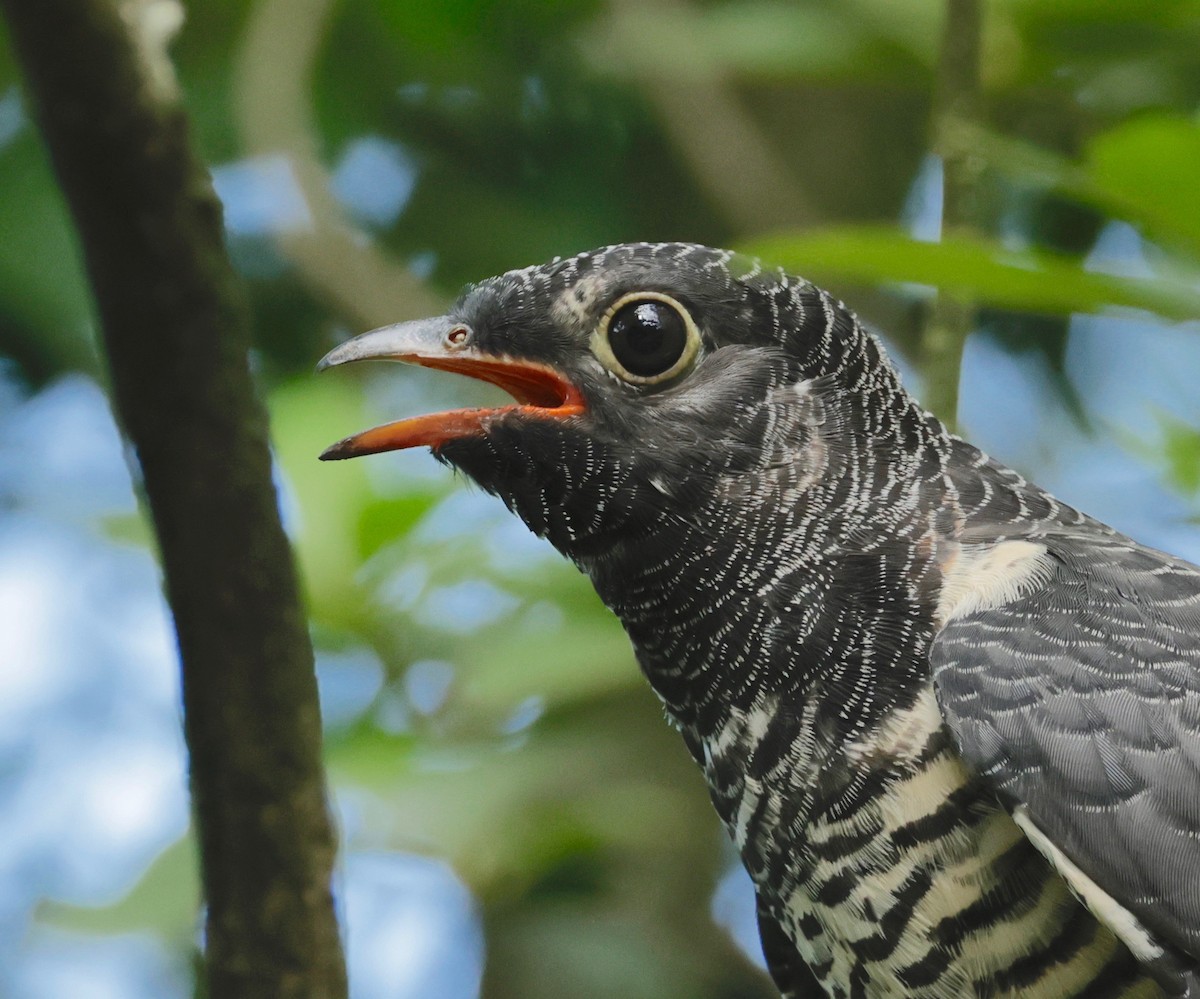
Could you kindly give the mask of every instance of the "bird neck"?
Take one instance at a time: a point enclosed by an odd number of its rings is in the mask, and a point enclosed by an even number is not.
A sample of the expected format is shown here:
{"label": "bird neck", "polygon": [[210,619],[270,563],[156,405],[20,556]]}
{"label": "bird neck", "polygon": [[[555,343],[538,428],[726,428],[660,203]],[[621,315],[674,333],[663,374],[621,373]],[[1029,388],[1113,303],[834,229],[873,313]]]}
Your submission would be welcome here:
{"label": "bird neck", "polygon": [[813,399],[819,430],[795,435],[799,448],[781,461],[778,441],[764,444],[764,459],[744,473],[678,489],[688,503],[657,495],[657,516],[638,523],[639,531],[615,542],[606,552],[579,560],[605,602],[623,621],[648,679],[680,727],[700,741],[723,729],[732,712],[751,712],[768,700],[788,705],[796,717],[816,703],[816,721],[830,739],[849,738],[916,694],[911,674],[921,664],[932,633],[936,583],[936,544],[942,512],[937,485],[949,439],[938,421],[920,411],[890,375],[873,387],[873,395],[830,390]]}

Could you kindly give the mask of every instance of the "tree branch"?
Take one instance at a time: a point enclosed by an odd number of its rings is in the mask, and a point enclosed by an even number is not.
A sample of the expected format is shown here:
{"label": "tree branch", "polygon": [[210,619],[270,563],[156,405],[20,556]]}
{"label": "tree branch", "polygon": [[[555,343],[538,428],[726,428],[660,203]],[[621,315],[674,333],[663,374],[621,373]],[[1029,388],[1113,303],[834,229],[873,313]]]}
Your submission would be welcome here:
{"label": "tree branch", "polygon": [[235,99],[233,115],[248,155],[287,154],[312,217],[312,228],[274,234],[275,242],[314,291],[356,326],[369,328],[440,313],[446,304],[402,264],[388,257],[371,238],[348,219],[332,193],[329,175],[318,154],[317,132],[310,103],[312,78],[320,47],[335,5],[335,0],[258,0],[250,13],[233,63]]}
{"label": "tree branch", "polygon": [[[941,157],[943,174],[942,236],[951,236],[969,232],[978,216],[978,183],[982,160],[955,138],[956,131],[974,124],[979,117],[981,44],[983,15],[982,0],[947,0],[934,109],[934,149]],[[922,366],[926,379],[925,401],[929,408],[952,428],[956,425],[959,380],[963,347],[973,325],[975,304],[959,295],[942,291],[932,308],[921,343]]]}
{"label": "tree branch", "polygon": [[157,534],[182,660],[185,724],[207,906],[207,993],[227,999],[256,996],[335,999],[346,995],[345,973],[329,884],[335,851],[320,762],[321,731],[312,656],[288,543],[280,525],[267,441],[267,416],[256,397],[247,363],[248,325],[239,290],[224,251],[220,207],[192,150],[164,44],[183,13],[173,0],[0,0],[59,179],[75,219],[103,327],[115,406],[137,453]]}
{"label": "tree branch", "polygon": [[[658,112],[665,134],[672,140],[717,214],[736,232],[746,234],[809,226],[819,214],[787,163],[772,146],[764,132],[747,113],[730,81],[719,74],[695,74],[681,80],[650,65],[637,74],[644,94]],[[609,0],[606,45],[614,50],[637,49],[638,40],[668,29],[661,21],[684,33],[697,14],[690,4],[677,0]],[[635,66],[626,66],[625,72],[636,72]]]}

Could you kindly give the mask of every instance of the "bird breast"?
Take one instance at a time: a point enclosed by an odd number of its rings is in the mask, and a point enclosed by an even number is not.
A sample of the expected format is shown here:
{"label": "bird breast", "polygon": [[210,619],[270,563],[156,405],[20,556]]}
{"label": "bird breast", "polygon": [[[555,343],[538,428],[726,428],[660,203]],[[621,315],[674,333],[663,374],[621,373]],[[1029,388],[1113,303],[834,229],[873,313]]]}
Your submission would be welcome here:
{"label": "bird breast", "polygon": [[794,766],[823,766],[820,738],[810,729],[776,767],[755,763],[755,740],[768,741],[776,706],[763,704],[732,719],[705,748],[705,773],[719,781],[730,773],[729,758],[736,756],[745,776],[736,788],[726,786],[713,796],[767,906],[819,979],[836,995],[839,983],[860,983],[860,995],[881,997],[1070,996],[1103,974],[1125,979],[1127,987],[1113,995],[1160,995],[1157,985],[1142,973],[1123,945],[1089,913],[981,782],[967,772],[942,722],[930,684],[913,703],[841,749],[851,791],[836,813],[813,803],[795,806],[815,777],[812,769],[799,781]]}

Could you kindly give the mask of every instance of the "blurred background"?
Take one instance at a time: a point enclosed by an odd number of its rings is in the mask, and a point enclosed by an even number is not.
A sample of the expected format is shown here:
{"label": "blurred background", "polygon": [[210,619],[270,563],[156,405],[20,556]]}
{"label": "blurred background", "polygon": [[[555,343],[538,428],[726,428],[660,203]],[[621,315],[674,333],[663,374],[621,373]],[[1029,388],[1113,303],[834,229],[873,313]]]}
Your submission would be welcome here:
{"label": "blurred background", "polygon": [[[884,334],[912,390],[934,392],[955,372],[922,364],[935,284],[980,307],[962,358],[958,420],[965,435],[1069,501],[1143,541],[1200,562],[1200,149],[1200,1],[996,0],[986,6],[981,90],[972,113],[947,119],[938,62],[944,7],[935,0],[192,0],[174,54],[198,141],[225,207],[230,250],[244,278],[258,338],[253,360],[271,411],[282,508],[302,564],[323,701],[329,772],[343,849],[337,882],[355,999],[514,997],[749,999],[774,995],[760,967],[750,889],[711,813],[701,780],[636,670],[622,633],[580,577],[503,510],[421,452],[318,465],[324,445],[375,422],[492,397],[489,389],[432,372],[379,368],[311,377],[316,359],[354,331],[438,311],[465,281],[614,241],[682,239],[755,250],[831,287]],[[147,530],[106,398],[92,312],[68,221],[0,38],[0,996],[191,997],[199,921],[173,638]],[[970,176],[968,233],[942,232],[943,163],[951,158]]]}

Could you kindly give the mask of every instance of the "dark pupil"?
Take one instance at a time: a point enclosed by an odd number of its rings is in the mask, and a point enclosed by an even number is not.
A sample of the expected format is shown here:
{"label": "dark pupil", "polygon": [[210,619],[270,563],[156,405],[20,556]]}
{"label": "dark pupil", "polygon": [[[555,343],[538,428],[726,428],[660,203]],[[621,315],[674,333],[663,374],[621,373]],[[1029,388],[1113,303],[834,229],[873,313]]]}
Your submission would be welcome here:
{"label": "dark pupil", "polygon": [[646,377],[660,374],[671,368],[683,353],[687,343],[687,332],[684,320],[677,310],[662,302],[650,300],[630,303],[616,312],[609,324],[609,344],[615,358],[632,374]]}

